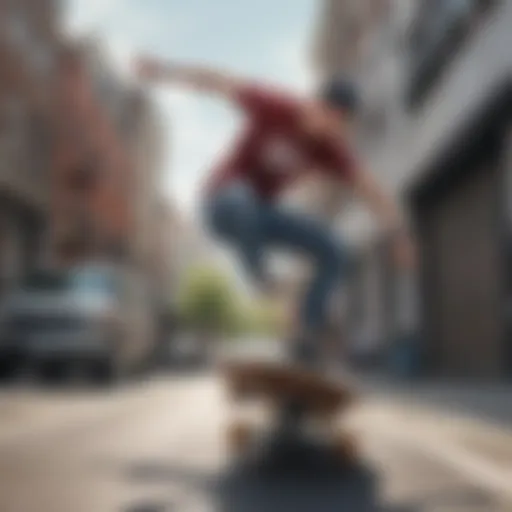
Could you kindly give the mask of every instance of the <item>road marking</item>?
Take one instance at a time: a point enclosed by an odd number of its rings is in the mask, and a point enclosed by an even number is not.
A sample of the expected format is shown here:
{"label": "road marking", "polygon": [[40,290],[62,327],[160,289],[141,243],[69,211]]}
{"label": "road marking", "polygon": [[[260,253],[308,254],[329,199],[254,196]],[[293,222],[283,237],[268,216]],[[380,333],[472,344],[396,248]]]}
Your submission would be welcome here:
{"label": "road marking", "polygon": [[[55,397],[47,396],[35,392],[26,396],[26,401],[21,409],[24,413],[23,417],[13,418],[13,422],[0,428],[0,450],[14,449],[21,444],[24,445],[30,442],[37,442],[49,436],[64,434],[69,429],[104,421],[108,421],[119,415],[144,408],[148,401],[160,396],[165,397],[171,405],[174,399],[180,401],[183,392],[193,395],[204,384],[201,379],[187,381],[179,379],[160,380],[156,378],[150,380],[127,386],[102,394],[85,394],[75,402],[73,395]],[[172,383],[171,387],[167,386]]]}
{"label": "road marking", "polygon": [[429,433],[425,431],[421,432],[416,429],[407,431],[402,423],[401,427],[390,423],[386,428],[381,422],[376,429],[374,423],[371,429],[367,426],[368,434],[381,434],[397,444],[405,445],[414,450],[421,453],[432,460],[440,462],[456,471],[477,486],[498,494],[512,503],[512,471],[506,471],[490,463],[486,459],[477,456],[468,451]]}

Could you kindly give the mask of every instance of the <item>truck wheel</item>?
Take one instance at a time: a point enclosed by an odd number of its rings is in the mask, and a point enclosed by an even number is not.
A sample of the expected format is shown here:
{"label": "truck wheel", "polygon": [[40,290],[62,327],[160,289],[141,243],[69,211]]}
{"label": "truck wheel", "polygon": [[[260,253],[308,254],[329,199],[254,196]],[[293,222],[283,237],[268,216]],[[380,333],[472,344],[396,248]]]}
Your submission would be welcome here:
{"label": "truck wheel", "polygon": [[116,371],[115,370],[114,364],[111,359],[103,359],[98,361],[94,361],[91,365],[91,376],[94,383],[102,386],[106,385],[110,385],[115,383],[117,379]]}
{"label": "truck wheel", "polygon": [[20,369],[21,364],[16,358],[12,357],[6,357],[1,359],[0,360],[0,382],[8,382],[16,377]]}
{"label": "truck wheel", "polygon": [[44,381],[49,383],[54,384],[62,382],[67,373],[69,362],[67,361],[45,361],[41,362],[38,368],[38,374]]}

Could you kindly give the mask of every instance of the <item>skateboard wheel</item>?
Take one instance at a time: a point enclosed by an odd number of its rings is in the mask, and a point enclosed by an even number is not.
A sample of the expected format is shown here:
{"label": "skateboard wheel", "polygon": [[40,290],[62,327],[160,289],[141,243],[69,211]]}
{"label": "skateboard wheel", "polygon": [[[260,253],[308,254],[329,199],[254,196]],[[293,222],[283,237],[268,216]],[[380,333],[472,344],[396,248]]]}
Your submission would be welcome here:
{"label": "skateboard wheel", "polygon": [[335,441],[334,446],[336,453],[338,457],[343,463],[350,464],[356,463],[359,457],[359,445],[357,440],[355,436],[349,433],[345,432],[339,432],[336,437]]}
{"label": "skateboard wheel", "polygon": [[227,439],[228,447],[231,452],[235,454],[240,454],[244,452],[248,446],[251,441],[252,437],[252,430],[250,425],[246,423],[240,422],[235,422],[228,427],[227,432]]}
{"label": "skateboard wheel", "polygon": [[241,401],[252,398],[253,391],[249,383],[245,382],[241,380],[232,381],[228,387],[229,394],[232,399],[236,401]]}
{"label": "skateboard wheel", "polygon": [[240,390],[238,385],[234,382],[229,382],[226,387],[228,394],[229,398],[237,401],[240,395]]}

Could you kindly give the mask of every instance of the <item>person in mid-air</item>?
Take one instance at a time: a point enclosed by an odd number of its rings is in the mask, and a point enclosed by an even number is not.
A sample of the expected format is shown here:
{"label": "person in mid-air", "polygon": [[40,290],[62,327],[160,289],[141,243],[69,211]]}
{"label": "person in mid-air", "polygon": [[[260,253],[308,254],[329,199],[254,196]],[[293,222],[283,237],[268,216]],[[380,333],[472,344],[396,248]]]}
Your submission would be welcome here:
{"label": "person in mid-air", "polygon": [[319,339],[327,320],[328,300],[342,278],[346,261],[346,254],[336,237],[326,226],[312,218],[288,210],[277,201],[281,193],[298,179],[309,173],[318,173],[341,180],[365,201],[393,242],[394,253],[399,263],[406,265],[413,262],[413,246],[398,204],[387,195],[370,172],[363,167],[349,143],[347,130],[356,114],[360,103],[356,86],[344,78],[334,79],[322,88],[316,98],[300,99],[289,93],[241,79],[220,71],[168,62],[143,56],[135,62],[138,77],[148,82],[176,84],[226,99],[246,114],[246,125],[231,150],[210,175],[204,190],[204,210],[207,224],[214,234],[235,248],[258,289],[271,294],[276,286],[265,265],[265,257],[269,249],[280,248],[305,255],[313,262],[315,272],[296,319],[300,334],[292,345],[294,358],[305,363],[313,363],[319,360]]}

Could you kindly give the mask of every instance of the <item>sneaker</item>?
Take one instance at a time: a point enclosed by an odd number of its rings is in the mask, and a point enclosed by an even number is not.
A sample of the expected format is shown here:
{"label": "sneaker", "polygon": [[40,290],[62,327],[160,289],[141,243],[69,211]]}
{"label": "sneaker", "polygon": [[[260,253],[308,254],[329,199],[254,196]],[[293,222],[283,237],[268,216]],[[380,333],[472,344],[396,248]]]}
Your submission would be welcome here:
{"label": "sneaker", "polygon": [[291,357],[292,363],[301,365],[307,368],[316,369],[320,366],[321,362],[320,352],[320,347],[311,338],[306,337],[296,340],[292,344],[292,350]]}

